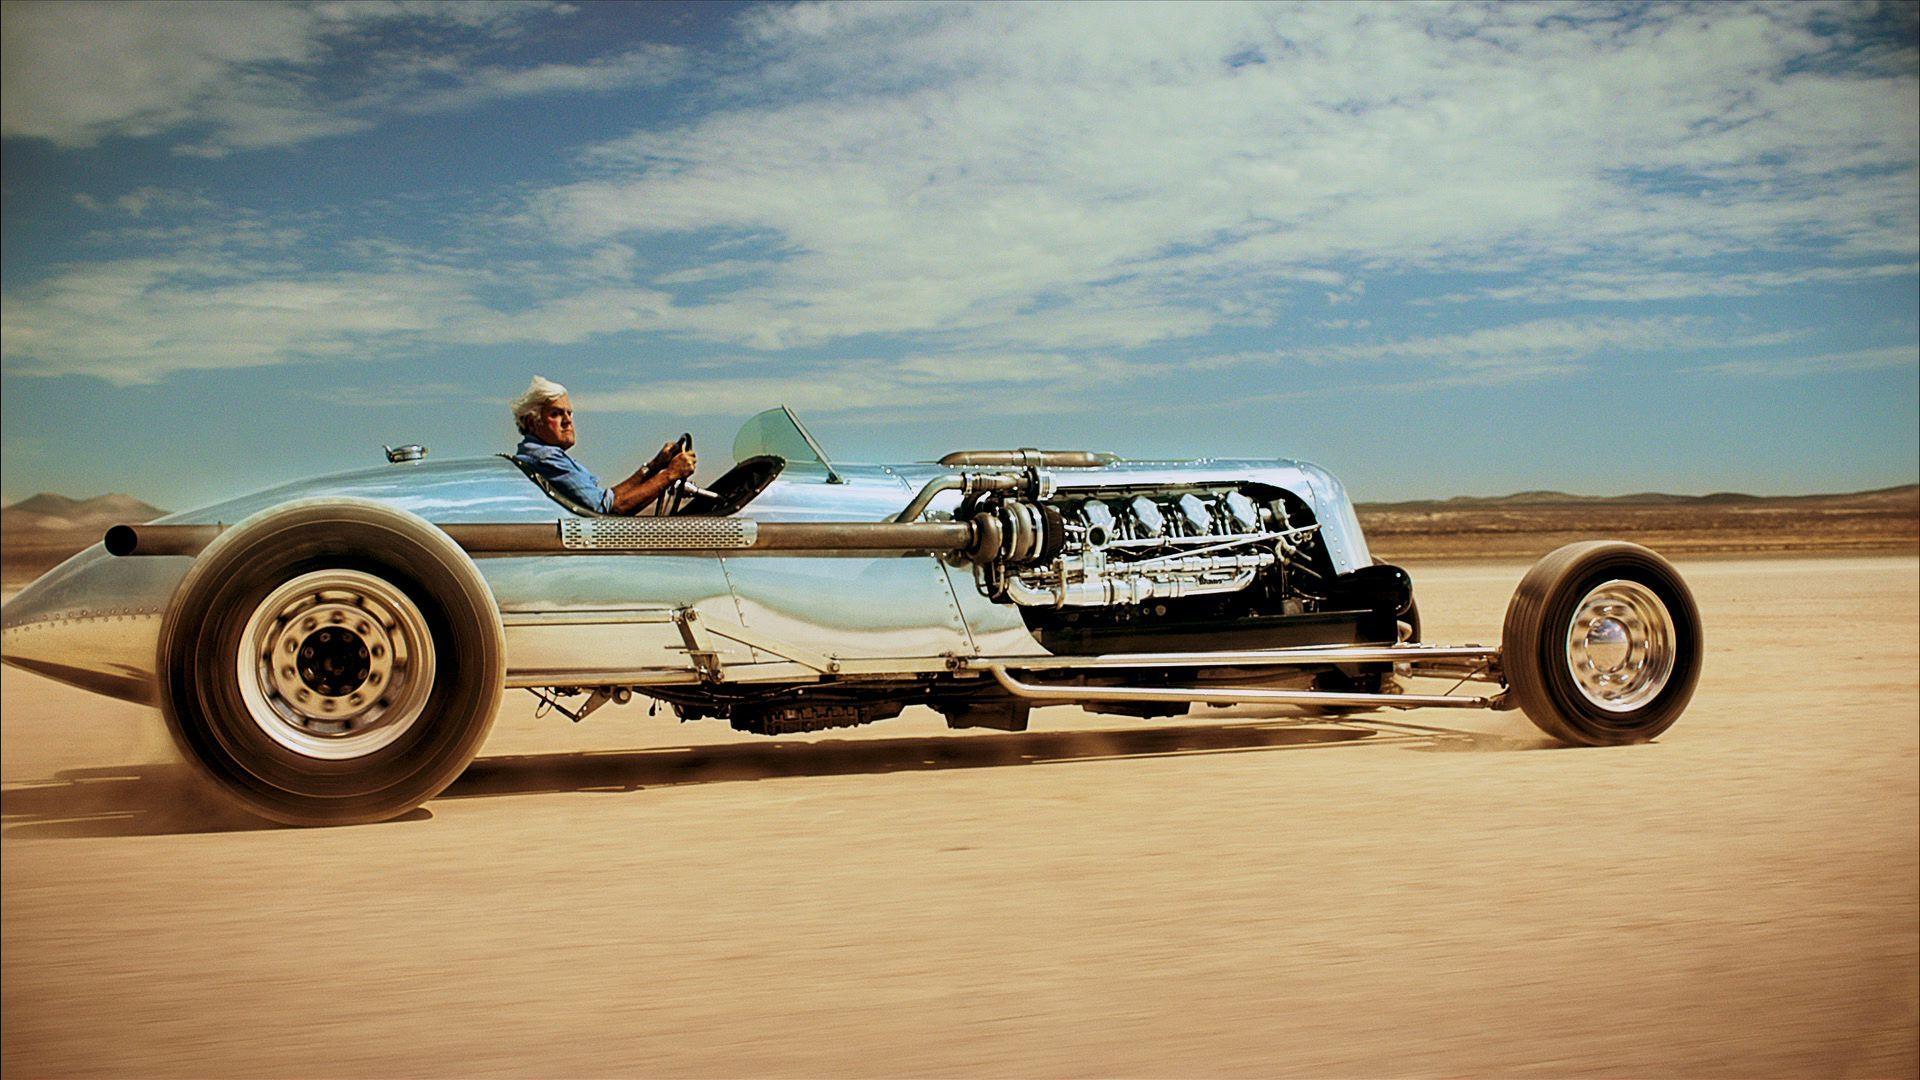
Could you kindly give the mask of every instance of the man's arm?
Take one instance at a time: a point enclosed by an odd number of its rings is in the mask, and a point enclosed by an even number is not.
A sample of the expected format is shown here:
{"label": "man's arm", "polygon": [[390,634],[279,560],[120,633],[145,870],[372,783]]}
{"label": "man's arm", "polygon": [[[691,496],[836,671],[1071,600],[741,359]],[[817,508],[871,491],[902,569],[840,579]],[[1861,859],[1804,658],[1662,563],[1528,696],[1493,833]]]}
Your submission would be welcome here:
{"label": "man's arm", "polygon": [[661,454],[612,489],[612,514],[631,515],[657,500],[672,482],[692,475],[697,465],[697,456],[692,452],[674,452],[670,443]]}

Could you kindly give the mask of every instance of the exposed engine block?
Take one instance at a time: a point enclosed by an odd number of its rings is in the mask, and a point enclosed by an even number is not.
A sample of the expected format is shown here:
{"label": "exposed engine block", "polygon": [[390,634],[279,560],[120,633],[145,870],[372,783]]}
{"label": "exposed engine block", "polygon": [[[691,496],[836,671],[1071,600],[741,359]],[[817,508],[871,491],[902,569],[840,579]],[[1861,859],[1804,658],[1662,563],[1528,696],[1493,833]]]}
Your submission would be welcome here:
{"label": "exposed engine block", "polygon": [[1236,592],[1247,588],[1272,567],[1284,569],[1319,527],[1314,524],[1293,525],[1283,500],[1259,501],[1237,488],[1061,493],[1048,506],[1059,514],[1064,534],[1056,558],[1021,565],[1018,561],[979,567],[982,586],[990,595],[1029,607],[1083,607],[1137,604],[1150,600]]}

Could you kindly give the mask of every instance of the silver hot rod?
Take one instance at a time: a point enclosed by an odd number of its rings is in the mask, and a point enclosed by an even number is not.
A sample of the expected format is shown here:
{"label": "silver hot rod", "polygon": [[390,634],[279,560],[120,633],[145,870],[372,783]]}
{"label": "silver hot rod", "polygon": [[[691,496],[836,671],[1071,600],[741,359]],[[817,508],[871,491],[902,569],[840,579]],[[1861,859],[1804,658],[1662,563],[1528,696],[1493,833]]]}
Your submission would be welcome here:
{"label": "silver hot rod", "polygon": [[[736,439],[733,468],[706,489],[683,487],[652,517],[599,517],[569,504],[507,457],[429,462],[418,446],[388,452],[387,465],[285,486],[139,525],[122,525],[18,594],[0,618],[0,659],[88,690],[158,706],[179,748],[219,789],[260,816],[296,825],[368,822],[397,816],[442,791],[477,754],[507,688],[527,690],[574,718],[639,693],[669,704],[683,721],[710,717],[763,736],[865,724],[928,705],[954,726],[1022,730],[1034,704],[1065,703],[1142,717],[1179,715],[1196,703],[1279,703],[1327,712],[1382,708],[1518,708],[1553,738],[1594,746],[1651,740],[1673,724],[1693,694],[1703,657],[1699,613],[1685,583],[1659,555],[1625,542],[1574,543],[1543,558],[1518,585],[1498,647],[1425,644],[1408,574],[1373,559],[1343,486],[1323,469],[1293,460],[1132,461],[1078,450],[961,451],[929,464],[832,463],[788,409],[754,416]],[[1408,693],[1407,678],[1444,675],[1469,692]]]}

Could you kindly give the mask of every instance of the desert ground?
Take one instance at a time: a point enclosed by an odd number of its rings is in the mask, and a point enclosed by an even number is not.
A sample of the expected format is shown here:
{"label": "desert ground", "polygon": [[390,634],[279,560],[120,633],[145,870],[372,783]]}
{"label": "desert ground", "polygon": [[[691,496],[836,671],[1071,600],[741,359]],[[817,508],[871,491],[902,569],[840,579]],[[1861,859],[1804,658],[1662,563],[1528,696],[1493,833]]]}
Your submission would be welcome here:
{"label": "desert ground", "polygon": [[[480,760],[445,794],[399,822],[322,831],[265,827],[207,802],[188,782],[153,711],[91,696],[9,668],[3,676],[3,1061],[6,1076],[608,1076],[1915,1077],[1920,1066],[1920,558],[1901,556],[1683,558],[1710,637],[1706,672],[1690,712],[1655,744],[1603,750],[1552,747],[1519,714],[1422,710],[1327,721],[1277,709],[1197,709],[1188,719],[1140,721],[1049,708],[1028,733],[949,732],[924,709],[870,728],[773,741],[649,714],[642,700],[574,725],[511,697]],[[1411,563],[1430,640],[1491,642],[1524,561]]]}

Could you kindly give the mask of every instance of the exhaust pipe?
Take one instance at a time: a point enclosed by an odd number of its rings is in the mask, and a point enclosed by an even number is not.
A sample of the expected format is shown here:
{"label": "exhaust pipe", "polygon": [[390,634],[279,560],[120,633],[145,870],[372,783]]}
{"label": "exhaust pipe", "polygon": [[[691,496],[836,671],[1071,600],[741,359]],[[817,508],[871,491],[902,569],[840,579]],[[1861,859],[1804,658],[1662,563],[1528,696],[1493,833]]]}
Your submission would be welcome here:
{"label": "exhaust pipe", "polygon": [[945,455],[937,463],[944,467],[1014,467],[1037,468],[1096,468],[1113,464],[1121,460],[1118,455],[1101,452],[1022,449],[1006,451],[959,451]]}
{"label": "exhaust pipe", "polygon": [[1020,699],[1049,703],[1107,702],[1144,703],[1277,704],[1335,707],[1454,708],[1501,709],[1505,691],[1491,696],[1453,696],[1267,689],[1255,687],[1231,688],[1207,688],[1137,687],[1033,684],[1021,681],[1010,674],[1006,666],[994,665],[986,668],[1003,689]]}
{"label": "exhaust pipe", "polygon": [[[977,551],[980,531],[970,522],[901,523],[887,522],[762,522],[745,518],[687,518],[590,518],[537,523],[437,525],[458,545],[474,556],[544,554],[724,554],[833,551],[961,554],[971,559],[998,557],[997,534],[995,551]],[[115,556],[199,555],[227,526],[221,525],[121,525],[108,529],[103,544]]]}
{"label": "exhaust pipe", "polygon": [[179,555],[196,556],[225,529],[225,525],[132,525],[120,524],[109,527],[103,538],[103,545],[110,554],[117,556],[149,555],[156,556]]}

